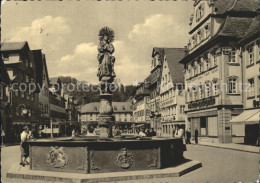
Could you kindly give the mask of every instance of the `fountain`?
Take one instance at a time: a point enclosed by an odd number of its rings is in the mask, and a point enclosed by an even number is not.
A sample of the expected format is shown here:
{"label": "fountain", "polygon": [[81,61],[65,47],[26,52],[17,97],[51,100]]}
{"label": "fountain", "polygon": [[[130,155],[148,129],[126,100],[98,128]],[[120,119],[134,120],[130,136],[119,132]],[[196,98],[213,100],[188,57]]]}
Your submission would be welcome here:
{"label": "fountain", "polygon": [[140,138],[136,137],[130,138],[116,138],[112,137],[111,129],[114,122],[112,103],[112,89],[115,76],[114,68],[115,59],[112,55],[114,51],[114,47],[112,43],[114,39],[114,31],[107,27],[103,27],[99,33],[100,43],[98,47],[98,58],[99,64],[97,77],[98,76],[100,83],[100,101],[101,103],[99,119],[98,123],[100,128],[100,136],[94,138],[83,136],[71,138],[63,138],[41,139],[29,142],[30,148],[30,170],[39,170],[59,172],[64,172],[88,174],[98,173],[117,172],[160,169],[170,167],[178,164],[184,161],[183,155],[184,147],[182,138]]}

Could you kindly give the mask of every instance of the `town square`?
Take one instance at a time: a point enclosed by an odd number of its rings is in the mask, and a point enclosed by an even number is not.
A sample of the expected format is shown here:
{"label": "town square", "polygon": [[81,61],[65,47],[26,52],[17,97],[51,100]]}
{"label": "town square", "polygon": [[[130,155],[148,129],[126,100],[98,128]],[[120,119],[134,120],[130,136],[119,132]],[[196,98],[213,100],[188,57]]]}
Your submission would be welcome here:
{"label": "town square", "polygon": [[260,182],[259,170],[260,118],[260,0],[178,0],[176,1],[9,1],[1,1],[1,165],[1,182],[68,182],[72,183],[95,182],[230,182]]}

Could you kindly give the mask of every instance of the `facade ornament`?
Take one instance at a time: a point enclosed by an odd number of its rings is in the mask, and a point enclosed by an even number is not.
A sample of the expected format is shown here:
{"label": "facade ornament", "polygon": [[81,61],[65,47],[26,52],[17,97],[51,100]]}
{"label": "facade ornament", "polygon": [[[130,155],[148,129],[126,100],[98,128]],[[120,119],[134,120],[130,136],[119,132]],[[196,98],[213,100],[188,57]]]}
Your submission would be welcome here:
{"label": "facade ornament", "polygon": [[126,148],[123,148],[119,151],[121,151],[116,157],[116,164],[120,166],[121,168],[126,169],[130,168],[131,165],[134,160],[134,156],[130,153],[128,153]]}
{"label": "facade ornament", "polygon": [[57,168],[61,168],[65,167],[68,163],[68,157],[65,153],[63,149],[63,147],[54,146],[56,147],[51,146],[51,149],[47,155],[47,163],[52,167]]}
{"label": "facade ornament", "polygon": [[231,48],[222,48],[223,54],[226,55],[230,55],[232,50]]}

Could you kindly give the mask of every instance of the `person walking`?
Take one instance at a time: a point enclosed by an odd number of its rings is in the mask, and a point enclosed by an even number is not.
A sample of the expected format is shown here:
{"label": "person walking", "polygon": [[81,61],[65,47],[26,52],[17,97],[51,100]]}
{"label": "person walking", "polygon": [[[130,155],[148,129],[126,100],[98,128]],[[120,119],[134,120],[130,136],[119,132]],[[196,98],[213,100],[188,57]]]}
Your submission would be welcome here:
{"label": "person walking", "polygon": [[195,143],[198,144],[198,131],[199,130],[195,129]]}
{"label": "person walking", "polygon": [[20,165],[25,166],[26,164],[30,164],[25,160],[29,157],[29,147],[27,142],[29,139],[29,130],[27,126],[26,125],[23,129],[22,133],[20,134],[21,140],[20,146],[21,154],[20,161]]}
{"label": "person walking", "polygon": [[191,144],[190,140],[191,136],[191,133],[189,128],[186,132],[186,144]]}

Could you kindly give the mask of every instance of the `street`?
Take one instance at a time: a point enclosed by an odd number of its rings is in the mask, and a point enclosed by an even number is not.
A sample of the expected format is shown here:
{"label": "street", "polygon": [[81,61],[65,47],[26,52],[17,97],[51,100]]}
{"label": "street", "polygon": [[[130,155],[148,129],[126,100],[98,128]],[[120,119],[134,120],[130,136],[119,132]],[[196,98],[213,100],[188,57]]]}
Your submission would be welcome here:
{"label": "street", "polygon": [[[198,145],[187,145],[187,150],[184,155],[188,159],[197,160],[202,162],[202,167],[196,170],[186,174],[180,177],[165,178],[146,180],[124,181],[119,181],[123,183],[130,182],[146,183],[144,182],[155,183],[180,182],[255,182],[258,180],[259,168],[259,154],[239,151]],[[1,159],[1,172],[2,182],[37,182],[41,183],[43,181],[34,181],[10,179],[6,180],[6,173],[11,166],[15,163],[19,166],[19,157],[20,155],[19,146],[11,146],[2,148]]]}

